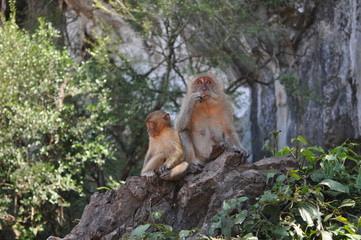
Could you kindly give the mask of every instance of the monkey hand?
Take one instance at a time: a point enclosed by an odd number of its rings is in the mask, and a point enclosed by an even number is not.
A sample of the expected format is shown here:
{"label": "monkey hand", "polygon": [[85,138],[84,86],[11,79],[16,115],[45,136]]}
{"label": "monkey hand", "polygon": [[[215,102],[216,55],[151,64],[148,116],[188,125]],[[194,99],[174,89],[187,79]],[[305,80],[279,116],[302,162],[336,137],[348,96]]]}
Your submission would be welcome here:
{"label": "monkey hand", "polygon": [[196,104],[198,102],[202,103],[204,101],[204,97],[201,93],[197,92],[195,93],[194,93],[191,95],[190,102],[194,104]]}

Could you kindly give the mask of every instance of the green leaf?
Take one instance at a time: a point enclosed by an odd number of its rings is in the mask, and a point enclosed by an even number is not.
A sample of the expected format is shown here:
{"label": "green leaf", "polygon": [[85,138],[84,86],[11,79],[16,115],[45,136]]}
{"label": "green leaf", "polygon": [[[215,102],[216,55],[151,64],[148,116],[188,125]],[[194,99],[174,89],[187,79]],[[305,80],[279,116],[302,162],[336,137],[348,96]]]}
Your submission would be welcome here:
{"label": "green leaf", "polygon": [[332,237],[332,233],[330,232],[321,230],[320,233],[321,231],[322,240],[332,240],[333,238]]}
{"label": "green leaf", "polygon": [[267,191],[261,196],[260,200],[261,204],[262,202],[267,203],[272,203],[276,201],[277,199],[277,195],[269,191]]}
{"label": "green leaf", "polygon": [[316,158],[315,154],[310,150],[308,148],[304,148],[300,150],[300,151],[302,155],[306,160],[310,162],[314,162]]}
{"label": "green leaf", "polygon": [[355,187],[359,189],[361,189],[361,169],[360,167],[359,172],[356,179]]}
{"label": "green leaf", "polygon": [[308,185],[304,187],[303,187],[300,193],[301,195],[305,195],[305,194],[309,193],[310,186]]}
{"label": "green leaf", "polygon": [[347,224],[349,225],[344,225],[344,228],[351,234],[356,234],[356,233],[355,230],[356,232],[355,226],[351,225],[353,224]]}
{"label": "green leaf", "polygon": [[323,221],[326,222],[333,216],[332,212],[331,214],[327,215],[324,219]]}
{"label": "green leaf", "polygon": [[291,154],[292,151],[290,147],[284,147],[282,148],[275,153],[275,156],[278,157],[282,156],[286,156],[290,154]]}
{"label": "green leaf", "polygon": [[257,240],[259,239],[252,234],[253,233],[249,233],[247,234],[240,239],[242,240]]}
{"label": "green leaf", "polygon": [[290,170],[286,172],[292,177],[292,178],[296,180],[300,180],[302,178],[296,173],[300,170]]}
{"label": "green leaf", "polygon": [[234,205],[231,200],[225,200],[223,203],[223,209],[227,211],[233,209],[234,207]]}
{"label": "green leaf", "polygon": [[103,186],[102,187],[98,187],[95,189],[100,190],[106,190],[107,192],[111,190],[109,187]]}
{"label": "green leaf", "polygon": [[345,193],[349,193],[349,188],[338,182],[330,179],[326,179],[319,183],[319,184],[327,186],[332,190],[339,192]]}
{"label": "green leaf", "polygon": [[131,232],[130,237],[133,237],[140,236],[144,235],[146,231],[147,231],[150,226],[150,224],[143,224],[145,225],[141,225],[136,228]]}
{"label": "green leaf", "polygon": [[354,200],[350,199],[347,199],[343,200],[340,206],[339,207],[339,208],[346,207],[354,207],[356,203]]}
{"label": "green leaf", "polygon": [[314,226],[313,219],[317,217],[318,215],[318,210],[312,205],[305,203],[303,203],[299,205],[298,209],[301,216],[304,221],[310,226]]}
{"label": "green leaf", "polygon": [[275,172],[268,172],[266,176],[266,184],[268,184],[270,179],[274,177],[276,174]]}
{"label": "green leaf", "polygon": [[330,161],[337,161],[338,160],[336,156],[331,154],[332,155],[327,155],[323,158]]}
{"label": "green leaf", "polygon": [[154,212],[153,211],[152,215],[154,218],[158,220],[159,219],[164,215],[164,211],[162,210]]}
{"label": "green leaf", "polygon": [[232,220],[228,218],[224,218],[223,220],[222,218],[221,227],[222,234],[224,234],[227,238],[231,237],[232,228],[234,224]]}
{"label": "green leaf", "polygon": [[333,218],[333,219],[341,222],[345,224],[349,224],[348,220],[345,218],[341,216],[337,216],[339,217]]}
{"label": "green leaf", "polygon": [[292,138],[291,141],[292,144],[295,140],[297,140],[303,144],[306,145],[307,144],[307,140],[303,137],[300,135],[295,138]]}
{"label": "green leaf", "polygon": [[296,233],[299,238],[299,239],[303,239],[304,235],[303,231],[302,230],[299,225],[294,224],[296,223],[291,223],[291,225],[295,230]]}
{"label": "green leaf", "polygon": [[276,182],[281,183],[285,181],[286,180],[286,176],[282,174],[283,175],[278,176],[276,180]]}
{"label": "green leaf", "polygon": [[325,153],[324,149],[322,147],[316,146],[312,146],[314,147],[308,147],[309,150],[316,151],[320,153]]}
{"label": "green leaf", "polygon": [[348,237],[348,239],[355,240],[361,240],[361,235],[355,234],[345,234],[343,235]]}
{"label": "green leaf", "polygon": [[246,219],[248,212],[247,210],[242,210],[241,213],[235,215],[235,224],[239,224],[244,223],[242,222]]}
{"label": "green leaf", "polygon": [[288,237],[289,235],[290,226],[279,226],[281,227],[277,227],[274,229],[274,233],[279,236],[282,237]]}
{"label": "green leaf", "polygon": [[241,198],[237,199],[237,202],[241,203],[246,201],[250,198],[246,197],[239,197]]}
{"label": "green leaf", "polygon": [[179,233],[179,238],[182,240],[189,236],[191,231],[189,230],[181,230]]}

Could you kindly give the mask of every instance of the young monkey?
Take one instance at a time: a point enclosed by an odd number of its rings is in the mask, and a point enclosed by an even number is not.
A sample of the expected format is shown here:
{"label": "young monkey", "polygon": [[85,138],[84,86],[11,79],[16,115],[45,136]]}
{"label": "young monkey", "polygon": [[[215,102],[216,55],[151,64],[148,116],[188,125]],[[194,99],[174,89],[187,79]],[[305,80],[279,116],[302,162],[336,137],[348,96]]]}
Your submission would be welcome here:
{"label": "young monkey", "polygon": [[147,127],[147,131],[149,135],[149,146],[145,158],[142,170],[140,175],[146,177],[148,181],[153,181],[158,176],[165,180],[177,180],[186,174],[186,171],[188,167],[188,163],[184,161],[184,155],[178,132],[171,127],[170,117],[168,113],[160,110],[151,113],[146,117],[145,122]]}

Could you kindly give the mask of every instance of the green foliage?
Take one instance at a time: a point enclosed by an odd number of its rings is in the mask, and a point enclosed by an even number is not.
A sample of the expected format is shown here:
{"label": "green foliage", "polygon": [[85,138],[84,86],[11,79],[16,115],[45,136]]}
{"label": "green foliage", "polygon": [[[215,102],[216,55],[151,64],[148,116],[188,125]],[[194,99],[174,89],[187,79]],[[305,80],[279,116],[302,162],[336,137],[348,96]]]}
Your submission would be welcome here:
{"label": "green foliage", "polygon": [[[185,60],[189,60],[189,69],[198,73],[199,70],[197,65],[192,63],[194,58],[198,62],[207,62],[203,67],[209,66],[228,67],[230,62],[234,60],[241,61],[244,66],[253,69],[255,65],[254,60],[247,51],[248,45],[244,40],[248,37],[253,37],[261,35],[267,31],[264,25],[251,10],[257,3],[246,2],[242,1],[222,1],[200,0],[202,1],[188,0],[183,1],[175,0],[143,0],[139,1],[110,1],[110,5],[126,19],[131,24],[132,28],[141,34],[143,38],[152,43],[160,53],[168,70],[172,69],[177,75],[182,73],[180,65],[184,63]],[[180,42],[184,41],[186,45],[192,49],[192,53],[184,53]],[[104,7],[103,0],[97,0],[97,6]],[[152,41],[152,37],[160,40]]]}
{"label": "green foliage", "polygon": [[[99,36],[89,53],[90,57],[86,62],[78,63],[71,59],[66,49],[58,50],[52,41],[60,35],[50,24],[40,19],[40,27],[32,34],[22,30],[12,21],[5,22],[0,28],[0,50],[2,54],[0,61],[0,103],[2,107],[0,112],[0,228],[12,232],[13,238],[24,239],[43,238],[49,234],[61,235],[72,227],[74,218],[79,217],[83,208],[87,201],[85,193],[91,194],[97,190],[105,191],[119,187],[119,180],[128,176],[133,167],[139,163],[144,153],[147,139],[143,121],[146,115],[155,108],[154,104],[157,94],[154,89],[158,86],[145,75],[138,74],[133,67],[133,63],[121,54],[114,54],[110,57],[108,38]],[[115,65],[113,59],[119,60]],[[158,108],[164,103],[159,102]]]}
{"label": "green foliage", "polygon": [[[221,235],[227,239],[259,239],[361,239],[361,184],[361,156],[354,151],[357,144],[347,142],[331,150],[327,151],[315,146],[305,147],[308,143],[301,135],[292,140],[298,143],[297,147],[288,147],[281,149],[274,154],[278,156],[290,155],[306,162],[295,170],[288,170],[285,174],[267,173],[266,180],[268,184],[272,184],[271,189],[266,191],[259,198],[257,203],[250,206],[247,218],[242,220],[239,224],[234,219],[235,214],[244,211],[241,205],[236,205],[236,211],[226,211],[222,209],[218,215],[213,218],[212,230],[215,226],[221,230]],[[221,218],[224,224],[223,226],[218,223]]]}
{"label": "green foliage", "polygon": [[278,150],[278,136],[281,131],[275,131],[267,133],[271,135],[272,135],[273,139],[272,143],[270,140],[266,140],[263,147],[263,150],[266,150],[272,153],[272,155],[275,155]]}
{"label": "green foliage", "polygon": [[225,200],[221,209],[218,215],[212,217],[212,224],[210,230],[210,234],[213,235],[216,229],[220,229],[222,235],[226,236],[226,239],[230,239],[234,233],[239,231],[238,227],[243,223],[247,216],[247,210],[237,210],[242,208],[242,203],[249,199],[246,197],[242,197],[235,200]]}
{"label": "green foliage", "polygon": [[153,221],[152,223],[148,223],[146,224],[140,225],[132,231],[128,238],[133,240],[138,239],[145,239],[158,240],[165,239],[180,240],[184,240],[191,236],[196,232],[199,230],[187,230],[175,231],[172,226],[164,224],[158,223],[156,223],[156,221],[161,219],[164,215],[164,211],[158,211],[151,214]]}
{"label": "green foliage", "polygon": [[[105,78],[98,78],[94,75],[89,75],[88,70],[94,63],[77,64],[69,57],[67,51],[56,49],[52,40],[60,34],[48,24],[40,19],[40,26],[32,35],[20,29],[14,22],[5,22],[0,28],[0,50],[2,54],[0,61],[0,107],[0,170],[0,228],[11,228],[14,236],[18,239],[33,239],[42,232],[56,232],[61,224],[64,229],[71,220],[65,218],[73,219],[76,215],[66,216],[64,208],[78,203],[79,195],[83,196],[84,187],[93,192],[96,186],[86,179],[100,180],[97,175],[102,169],[105,161],[113,161],[114,145],[106,133],[106,127],[112,123],[109,91],[105,85]],[[81,212],[73,211],[78,216]]]}

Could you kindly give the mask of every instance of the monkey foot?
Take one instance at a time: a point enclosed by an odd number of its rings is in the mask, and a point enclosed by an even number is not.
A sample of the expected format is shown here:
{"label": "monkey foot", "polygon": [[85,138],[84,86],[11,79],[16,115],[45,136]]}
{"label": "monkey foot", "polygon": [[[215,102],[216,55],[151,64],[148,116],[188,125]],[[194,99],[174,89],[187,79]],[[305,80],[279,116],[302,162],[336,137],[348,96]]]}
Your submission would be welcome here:
{"label": "monkey foot", "polygon": [[143,175],[141,176],[145,177],[148,182],[155,182],[155,181],[158,177],[155,173],[154,171],[150,171],[143,173]]}
{"label": "monkey foot", "polygon": [[191,163],[190,165],[189,163],[188,169],[187,171],[192,174],[195,174],[201,172],[204,166],[198,163]]}
{"label": "monkey foot", "polygon": [[248,157],[250,156],[250,153],[245,148],[241,148],[233,147],[233,151],[239,155],[241,159],[241,162],[246,162]]}
{"label": "monkey foot", "polygon": [[163,171],[159,176],[161,179],[169,181],[170,179],[171,181],[171,171],[169,170],[165,170],[167,171]]}

